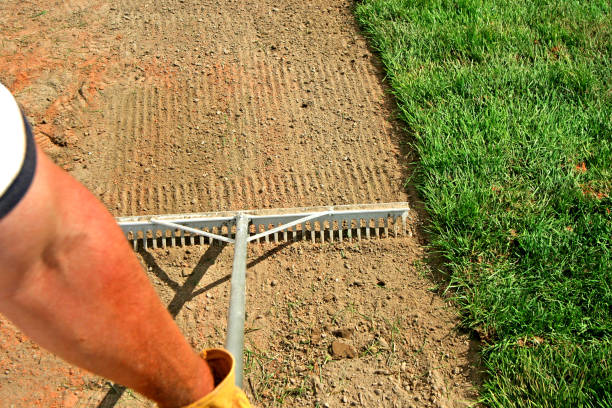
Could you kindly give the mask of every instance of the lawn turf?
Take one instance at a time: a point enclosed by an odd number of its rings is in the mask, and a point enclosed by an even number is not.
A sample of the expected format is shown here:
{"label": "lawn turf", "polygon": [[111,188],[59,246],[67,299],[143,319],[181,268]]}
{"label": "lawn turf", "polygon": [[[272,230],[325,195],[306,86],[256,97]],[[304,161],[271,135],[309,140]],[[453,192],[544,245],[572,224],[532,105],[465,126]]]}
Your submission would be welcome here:
{"label": "lawn turf", "polygon": [[488,374],[481,392],[485,405],[509,407],[612,407],[612,199],[612,4],[608,1],[459,0],[455,1],[365,0],[356,4],[356,16],[371,43],[379,52],[410,139],[419,157],[414,178],[431,218],[432,250],[439,250],[446,260],[453,292],[464,317],[464,324],[478,332],[484,341],[483,356]]}

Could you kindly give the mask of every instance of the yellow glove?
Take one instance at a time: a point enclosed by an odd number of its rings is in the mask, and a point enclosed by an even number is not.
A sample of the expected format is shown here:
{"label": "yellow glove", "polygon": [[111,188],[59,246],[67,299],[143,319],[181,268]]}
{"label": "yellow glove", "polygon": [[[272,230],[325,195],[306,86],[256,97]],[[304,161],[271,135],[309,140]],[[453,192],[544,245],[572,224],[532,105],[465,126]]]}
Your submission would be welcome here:
{"label": "yellow glove", "polygon": [[183,408],[251,408],[249,401],[243,391],[235,385],[235,377],[234,368],[235,364],[233,356],[225,350],[221,349],[209,349],[202,352],[201,357],[206,360],[212,371],[215,382],[215,389],[201,399]]}

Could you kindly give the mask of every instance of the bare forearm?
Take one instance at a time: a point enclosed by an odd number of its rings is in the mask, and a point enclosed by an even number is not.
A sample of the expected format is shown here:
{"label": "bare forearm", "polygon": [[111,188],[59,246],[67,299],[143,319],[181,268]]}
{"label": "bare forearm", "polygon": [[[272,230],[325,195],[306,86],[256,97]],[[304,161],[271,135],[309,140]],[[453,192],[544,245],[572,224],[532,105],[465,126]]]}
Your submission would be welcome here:
{"label": "bare forearm", "polygon": [[[48,220],[37,218],[39,225],[51,225],[50,231],[41,231],[41,236],[47,236],[40,248],[39,256],[33,255],[22,275],[13,277],[14,286],[0,297],[0,311],[19,326],[33,339],[70,362],[130,387],[166,406],[177,406],[193,401],[211,390],[213,386],[209,369],[189,346],[157,297],[141,267],[111,216],[93,196],[66,174],[50,163],[47,158],[42,157],[38,166],[47,166],[46,171],[37,172],[37,177],[51,177],[56,191],[50,193]],[[45,180],[35,180],[32,188],[45,188]],[[28,212],[30,203],[26,202],[15,210]]]}

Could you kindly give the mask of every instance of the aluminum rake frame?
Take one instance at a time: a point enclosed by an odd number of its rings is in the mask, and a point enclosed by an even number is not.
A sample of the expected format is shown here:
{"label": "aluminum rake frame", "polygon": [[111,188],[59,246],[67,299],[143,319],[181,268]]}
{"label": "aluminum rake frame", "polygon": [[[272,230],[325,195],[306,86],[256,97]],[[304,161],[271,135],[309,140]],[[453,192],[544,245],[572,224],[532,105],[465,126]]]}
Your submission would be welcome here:
{"label": "aluminum rake frame", "polygon": [[213,244],[217,241],[235,244],[231,283],[226,348],[236,358],[235,381],[241,388],[243,380],[243,363],[242,359],[244,340],[247,242],[270,242],[270,235],[275,242],[293,240],[330,241],[328,242],[377,237],[387,237],[391,229],[395,235],[411,233],[407,231],[408,203],[396,202],[397,203],[351,205],[284,209],[199,213],[151,216],[120,217],[116,220],[126,236],[133,244],[134,250],[138,250],[140,242],[145,250],[150,245],[154,248],[180,245]]}

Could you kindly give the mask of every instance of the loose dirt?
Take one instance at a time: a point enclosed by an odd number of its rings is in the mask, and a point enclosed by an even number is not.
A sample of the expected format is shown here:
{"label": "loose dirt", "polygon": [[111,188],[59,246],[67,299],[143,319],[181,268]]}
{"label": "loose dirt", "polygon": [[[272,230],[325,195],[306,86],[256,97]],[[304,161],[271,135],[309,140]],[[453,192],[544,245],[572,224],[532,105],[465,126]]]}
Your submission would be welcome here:
{"label": "loose dirt", "polygon": [[[393,119],[392,100],[385,96],[381,68],[354,23],[350,2],[330,1],[243,2],[228,0],[126,0],[118,2],[84,0],[23,2],[8,0],[0,4],[0,80],[12,90],[35,126],[36,140],[54,160],[87,186],[116,215],[150,214],[239,209],[401,201],[417,202],[404,188],[409,152],[402,147],[402,129]],[[425,255],[419,215],[415,210],[411,222],[412,237],[343,244],[294,244],[252,247],[249,254],[245,391],[260,406],[466,406],[477,397],[474,390],[479,382],[476,342],[460,331],[457,313],[439,294],[440,282],[431,276]],[[8,322],[0,318],[0,406],[91,407],[137,407],[151,405],[131,391],[70,366],[33,344]],[[138,253],[157,291],[196,349],[223,344],[232,248],[201,246]]]}

